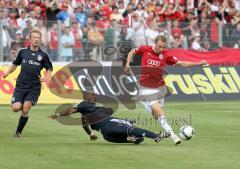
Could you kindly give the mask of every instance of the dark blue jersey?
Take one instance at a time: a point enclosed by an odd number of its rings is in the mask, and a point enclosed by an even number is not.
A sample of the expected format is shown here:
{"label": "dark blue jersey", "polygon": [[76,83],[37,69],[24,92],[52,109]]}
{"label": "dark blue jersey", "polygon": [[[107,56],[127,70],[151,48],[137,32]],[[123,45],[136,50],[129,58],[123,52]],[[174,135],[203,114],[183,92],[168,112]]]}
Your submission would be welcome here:
{"label": "dark blue jersey", "polygon": [[85,120],[88,122],[93,130],[99,130],[104,123],[109,120],[111,115],[112,115],[113,111],[111,108],[107,108],[96,106],[96,104],[92,102],[87,101],[83,101],[77,105],[73,106],[77,109],[77,112],[80,112]]}
{"label": "dark blue jersey", "polygon": [[78,105],[75,106],[78,112],[79,112],[83,115],[89,115],[89,114],[97,112],[98,110],[102,108],[102,107],[95,106],[97,105],[93,102],[85,101],[80,102]]}
{"label": "dark blue jersey", "polygon": [[24,48],[20,49],[17,55],[15,60],[13,62],[14,65],[21,65],[21,70],[19,75],[18,76],[17,80],[17,84],[21,86],[25,86],[26,88],[30,87],[34,87],[35,85],[40,86],[40,78],[39,80],[41,70],[44,68],[51,71],[53,70],[52,64],[47,53],[43,51],[39,48],[40,49],[36,51],[32,51],[29,46],[28,48]]}

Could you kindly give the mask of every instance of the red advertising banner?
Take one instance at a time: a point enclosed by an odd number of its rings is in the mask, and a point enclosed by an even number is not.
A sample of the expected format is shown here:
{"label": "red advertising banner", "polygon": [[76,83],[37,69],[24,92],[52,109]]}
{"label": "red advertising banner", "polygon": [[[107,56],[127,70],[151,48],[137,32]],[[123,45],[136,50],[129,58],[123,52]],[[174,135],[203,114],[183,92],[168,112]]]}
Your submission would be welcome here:
{"label": "red advertising banner", "polygon": [[193,50],[179,49],[172,49],[168,52],[172,55],[176,56],[179,60],[186,61],[191,61],[196,62],[204,59],[208,61],[209,65],[232,65],[237,66],[235,65],[240,65],[240,49],[220,49],[212,51],[206,52],[201,52]]}

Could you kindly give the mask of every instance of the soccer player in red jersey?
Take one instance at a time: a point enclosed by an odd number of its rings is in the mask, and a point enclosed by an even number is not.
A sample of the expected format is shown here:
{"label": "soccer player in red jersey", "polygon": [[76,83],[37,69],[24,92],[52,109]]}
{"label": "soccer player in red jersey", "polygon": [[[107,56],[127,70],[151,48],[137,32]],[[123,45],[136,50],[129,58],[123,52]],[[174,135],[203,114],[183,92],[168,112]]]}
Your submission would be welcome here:
{"label": "soccer player in red jersey", "polygon": [[[147,111],[151,112],[154,118],[157,119],[164,130],[171,133],[171,138],[175,145],[180,144],[181,142],[180,138],[173,132],[172,128],[168,123],[166,118],[165,113],[162,108],[164,103],[164,95],[166,94],[167,88],[164,81],[163,77],[164,67],[167,65],[176,65],[184,67],[207,65],[207,61],[203,60],[197,63],[185,61],[180,61],[174,56],[168,54],[167,50],[165,50],[167,44],[167,40],[165,36],[160,35],[156,38],[154,46],[140,46],[139,48],[131,50],[128,55],[126,65],[124,69],[125,73],[131,71],[130,67],[130,63],[134,55],[142,55],[140,78],[138,83],[139,89],[139,96],[143,96],[144,99],[140,99],[139,102],[143,104]],[[154,94],[160,94],[161,98],[157,97],[145,98],[150,95],[154,96]]]}

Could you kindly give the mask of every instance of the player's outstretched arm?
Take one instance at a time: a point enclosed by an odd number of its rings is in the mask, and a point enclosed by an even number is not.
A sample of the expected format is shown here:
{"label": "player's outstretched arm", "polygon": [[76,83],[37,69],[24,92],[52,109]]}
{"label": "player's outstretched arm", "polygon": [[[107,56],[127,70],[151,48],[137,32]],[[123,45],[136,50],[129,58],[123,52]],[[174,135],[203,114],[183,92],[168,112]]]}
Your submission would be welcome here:
{"label": "player's outstretched arm", "polygon": [[71,114],[73,114],[77,112],[77,109],[73,107],[71,108],[69,108],[64,110],[60,112],[57,112],[53,115],[48,116],[48,118],[52,119],[53,120],[54,120],[59,117],[63,116],[67,116]]}
{"label": "player's outstretched arm", "polygon": [[131,62],[135,52],[135,49],[133,49],[128,53],[127,60],[124,70],[125,73],[129,73],[130,70],[131,72],[130,67],[130,62]]}
{"label": "player's outstretched arm", "polygon": [[193,62],[185,61],[181,61],[177,62],[177,65],[184,67],[188,67],[199,66],[207,66],[208,64],[206,60],[203,60],[199,62]]}
{"label": "player's outstretched arm", "polygon": [[4,73],[3,78],[5,78],[10,74],[16,70],[17,66],[18,65],[12,64],[7,71],[7,72]]}

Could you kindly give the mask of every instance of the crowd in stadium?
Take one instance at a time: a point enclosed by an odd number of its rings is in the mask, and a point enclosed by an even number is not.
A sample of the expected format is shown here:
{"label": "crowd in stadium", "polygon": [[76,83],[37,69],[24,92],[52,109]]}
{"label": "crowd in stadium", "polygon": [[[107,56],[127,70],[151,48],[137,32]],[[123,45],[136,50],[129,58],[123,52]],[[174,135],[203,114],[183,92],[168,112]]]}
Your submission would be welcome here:
{"label": "crowd in stadium", "polygon": [[[16,54],[19,48],[25,47],[29,45],[29,31],[36,28],[42,32],[42,48],[47,50],[52,60],[69,61],[81,58],[90,58],[92,55],[97,56],[100,47],[114,44],[116,42],[126,41],[136,47],[143,44],[153,45],[155,37],[160,34],[168,34],[169,46],[173,48],[188,48],[200,51],[208,51],[219,47],[219,39],[223,39],[221,47],[240,48],[240,0],[0,0],[0,17],[3,27],[2,39],[5,61],[11,61]],[[59,42],[61,46],[60,53],[58,50]],[[60,54],[60,58],[56,57]]]}

